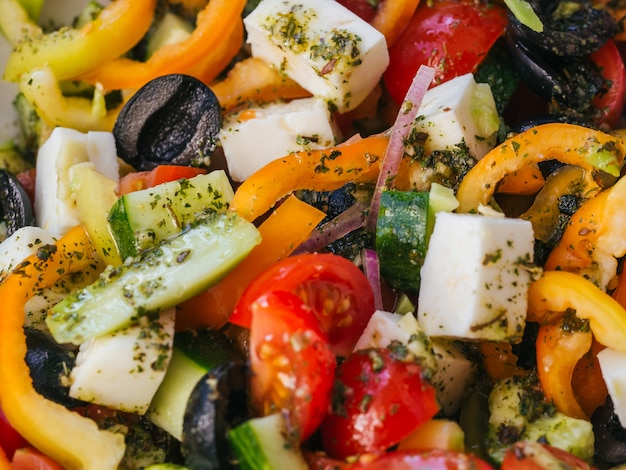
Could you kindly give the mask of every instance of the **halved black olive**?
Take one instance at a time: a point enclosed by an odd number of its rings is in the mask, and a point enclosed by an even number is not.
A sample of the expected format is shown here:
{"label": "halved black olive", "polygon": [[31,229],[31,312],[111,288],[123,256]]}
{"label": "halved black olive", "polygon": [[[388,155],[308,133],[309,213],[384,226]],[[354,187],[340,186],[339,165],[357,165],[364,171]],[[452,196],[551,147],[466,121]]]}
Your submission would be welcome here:
{"label": "halved black olive", "polygon": [[27,350],[25,361],[29,367],[33,386],[38,393],[53,401],[69,407],[75,407],[85,403],[70,397],[68,393],[68,387],[62,383],[62,378],[73,366],[75,362],[75,356],[62,346],[57,343],[46,333],[35,328],[25,328]]}
{"label": "halved black olive", "polygon": [[1,220],[6,224],[6,236],[9,236],[21,227],[35,225],[35,219],[32,204],[24,188],[16,176],[4,169],[0,169],[0,212]]}
{"label": "halved black olive", "polygon": [[511,14],[508,29],[517,42],[522,42],[529,48],[538,51],[542,51],[547,56],[556,56],[566,58],[578,58],[585,57],[601,48],[607,40],[613,37],[618,31],[617,23],[608,11],[593,7],[590,3],[585,1],[531,0],[530,4],[542,21],[544,28],[542,32],[536,32],[522,24]]}
{"label": "halved black olive", "polygon": [[248,403],[248,368],[244,363],[232,362],[217,367],[206,374],[198,383],[192,392],[188,401],[183,422],[182,452],[185,458],[185,464],[192,470],[203,470],[237,468],[236,461],[232,454],[227,436],[230,429],[235,427],[250,418]]}
{"label": "halved black olive", "polygon": [[119,157],[139,171],[149,170],[161,164],[171,164],[207,167],[216,148],[218,136],[222,122],[221,108],[217,98],[210,88],[196,78],[181,74],[171,74],[156,78],[146,84],[133,95],[122,109],[116,121],[113,131]]}

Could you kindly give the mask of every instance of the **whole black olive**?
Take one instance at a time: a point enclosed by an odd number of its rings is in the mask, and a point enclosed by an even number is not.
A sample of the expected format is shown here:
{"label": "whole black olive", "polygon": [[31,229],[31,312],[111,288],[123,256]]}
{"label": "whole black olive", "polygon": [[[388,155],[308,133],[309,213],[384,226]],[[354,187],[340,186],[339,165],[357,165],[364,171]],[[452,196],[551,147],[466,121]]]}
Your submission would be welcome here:
{"label": "whole black olive", "polygon": [[185,464],[192,470],[203,470],[237,468],[236,462],[232,454],[227,435],[230,430],[250,418],[248,411],[248,368],[244,363],[232,362],[216,367],[206,374],[196,385],[189,398],[183,422],[182,452],[185,458]]}
{"label": "whole black olive", "polygon": [[595,439],[595,458],[599,461],[613,465],[624,463],[626,462],[626,431],[615,414],[610,396],[608,396],[605,404],[596,409],[591,418]]}
{"label": "whole black olive", "polygon": [[538,51],[547,56],[556,56],[566,58],[578,58],[585,57],[601,48],[607,40],[613,37],[618,31],[618,26],[612,15],[608,11],[594,7],[587,1],[531,0],[530,4],[543,23],[543,32],[536,32],[521,23],[511,14],[508,29],[517,42],[524,43],[528,48]]}
{"label": "whole black olive", "polygon": [[25,329],[27,349],[25,360],[30,370],[30,374],[35,390],[40,394],[53,401],[69,407],[78,406],[85,403],[69,396],[67,386],[63,384],[62,378],[74,366],[75,358],[73,354],[57,343],[46,333],[35,328],[29,327]]}
{"label": "whole black olive", "polygon": [[24,188],[16,176],[4,169],[0,169],[0,212],[1,218],[6,226],[6,236],[8,237],[21,227],[34,225],[35,219],[32,204]]}
{"label": "whole black olive", "polygon": [[210,88],[196,78],[181,74],[170,74],[153,79],[137,91],[122,108],[113,129],[118,153],[120,158],[138,170],[145,171],[162,164],[198,166],[208,166],[212,155],[215,150],[222,121],[221,108],[217,98]]}

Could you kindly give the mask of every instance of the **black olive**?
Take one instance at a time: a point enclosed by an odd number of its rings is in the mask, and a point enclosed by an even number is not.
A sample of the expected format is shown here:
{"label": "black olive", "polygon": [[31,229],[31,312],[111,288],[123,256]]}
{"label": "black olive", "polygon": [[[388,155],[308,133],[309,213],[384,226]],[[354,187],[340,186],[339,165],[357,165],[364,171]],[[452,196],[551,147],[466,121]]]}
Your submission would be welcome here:
{"label": "black olive", "polygon": [[217,367],[206,374],[197,384],[189,397],[183,422],[182,452],[185,458],[185,464],[192,470],[200,469],[204,470],[232,468],[237,468],[236,462],[232,454],[227,435],[230,430],[250,418],[248,410],[248,368],[244,363],[232,362]]}
{"label": "black olive", "polygon": [[9,236],[21,227],[35,225],[35,219],[32,204],[24,188],[15,175],[3,169],[0,169],[0,208],[2,220],[6,226],[6,236]]}
{"label": "black olive", "polygon": [[595,458],[599,461],[613,465],[624,463],[626,462],[626,429],[622,426],[614,412],[611,398],[608,396],[605,404],[596,409],[591,418],[595,439]]}
{"label": "black olive", "polygon": [[556,56],[566,58],[580,58],[585,57],[601,48],[606,41],[618,33],[618,26],[612,15],[608,11],[592,7],[590,3],[583,1],[571,1],[563,2],[552,0],[530,0],[531,5],[541,20],[544,27],[542,32],[536,32],[522,24],[511,14],[508,29],[517,42],[524,43],[526,47],[540,52],[546,56]]}
{"label": "black olive", "polygon": [[180,74],[170,74],[153,79],[137,91],[122,108],[113,129],[118,153],[121,159],[141,171],[150,170],[159,165],[166,164],[197,166],[208,166],[212,155],[216,149],[218,137],[222,122],[221,108],[218,100],[212,90],[199,80],[191,76]]}
{"label": "black olive", "polygon": [[63,385],[62,378],[74,366],[75,358],[72,353],[57,343],[46,333],[35,328],[27,327],[25,330],[27,349],[25,360],[30,370],[30,374],[35,390],[40,394],[53,401],[69,407],[75,407],[85,403],[69,396],[67,386]]}

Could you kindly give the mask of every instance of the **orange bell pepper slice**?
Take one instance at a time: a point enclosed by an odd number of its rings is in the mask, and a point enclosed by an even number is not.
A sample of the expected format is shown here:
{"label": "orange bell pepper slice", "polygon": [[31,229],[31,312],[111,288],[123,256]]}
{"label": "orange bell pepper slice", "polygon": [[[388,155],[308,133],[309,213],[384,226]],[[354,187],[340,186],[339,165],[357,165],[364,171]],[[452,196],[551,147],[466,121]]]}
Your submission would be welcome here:
{"label": "orange bell pepper slice", "polygon": [[156,0],[117,0],[110,3],[96,18],[79,29],[63,28],[47,34],[27,39],[18,44],[8,58],[3,78],[8,81],[18,82],[22,74],[35,68],[47,65],[52,69],[57,80],[72,79],[88,72],[127,52],[141,40],[150,27],[155,9]]}
{"label": "orange bell pepper slice", "polygon": [[528,373],[522,368],[517,365],[518,358],[513,351],[511,343],[505,342],[499,342],[486,341],[478,343],[477,347],[481,357],[483,366],[489,377],[496,381],[502,380],[511,377],[525,375]]}
{"label": "orange bell pepper slice", "polygon": [[575,367],[572,377],[572,388],[579,404],[586,416],[591,417],[597,408],[605,403],[608,392],[597,357],[598,352],[605,348],[594,338],[590,349],[578,362]]}
{"label": "orange bell pepper slice", "polygon": [[545,179],[537,164],[533,164],[524,166],[510,174],[504,176],[497,188],[497,192],[506,194],[523,195],[532,195],[536,193],[542,188],[545,183]]}
{"label": "orange bell pepper slice", "polygon": [[402,31],[408,24],[419,4],[421,0],[386,0],[379,4],[378,11],[370,23],[385,36],[388,48],[392,46]]}
{"label": "orange bell pepper slice", "polygon": [[213,71],[214,77],[222,71],[224,58],[220,52],[225,38],[229,37],[233,29],[238,27],[237,23],[242,21],[241,16],[246,0],[211,0],[203,10],[197,16],[196,27],[189,38],[181,42],[167,45],[159,49],[145,62],[119,57],[83,74],[80,78],[94,84],[99,84],[106,90],[129,89],[137,89],[156,77],[172,73],[190,73],[198,64],[202,64],[203,76],[206,77],[211,67],[211,61],[215,61]]}
{"label": "orange bell pepper slice", "polygon": [[316,226],[325,216],[323,212],[299,200],[293,195],[285,200],[259,227],[262,240],[239,265],[234,268],[222,281],[199,295],[179,305],[176,326],[179,330],[209,326],[217,329],[222,327],[227,321],[238,300],[248,284],[263,271],[274,263],[289,256],[311,233]]}
{"label": "orange bell pepper slice", "polygon": [[54,247],[48,246],[30,257],[7,276],[0,286],[0,301],[2,308],[0,319],[0,402],[6,416],[13,427],[26,439],[38,449],[68,469],[112,469],[117,467],[125,452],[124,435],[98,429],[96,422],[68,410],[61,405],[47,399],[35,391],[25,359],[27,348],[23,329],[25,303],[39,289],[53,284],[66,274],[88,269],[93,262],[92,247],[86,232],[80,225],[65,234]]}
{"label": "orange bell pepper slice", "polygon": [[581,419],[590,419],[580,405],[572,387],[572,380],[574,369],[579,361],[591,347],[592,341],[592,333],[588,330],[577,330],[568,328],[570,320],[568,315],[564,315],[559,321],[540,325],[536,343],[537,371],[543,392],[547,399],[553,401],[557,410],[571,417]]}
{"label": "orange bell pepper slice", "polygon": [[545,324],[557,321],[565,312],[573,310],[578,318],[589,320],[590,329],[600,344],[626,353],[626,310],[614,299],[610,295],[582,276],[564,271],[545,271],[540,279],[531,282],[528,292],[528,306],[527,321]]}
{"label": "orange bell pepper slice", "polygon": [[615,176],[619,176],[626,152],[626,143],[622,137],[610,135],[603,132],[571,124],[551,123],[534,127],[508,139],[489,152],[466,174],[457,191],[457,198],[460,204],[458,212],[475,212],[481,204],[487,205],[497,188],[499,183],[505,176],[518,171],[525,166],[548,160],[555,159],[563,163],[580,166],[586,170],[586,187],[593,188],[593,192],[599,192],[601,185],[595,179],[596,173],[600,170]]}
{"label": "orange bell pepper slice", "polygon": [[571,218],[559,242],[549,255],[545,265],[545,270],[560,270],[572,272],[585,276],[604,290],[616,274],[618,265],[617,258],[626,255],[626,178],[621,178],[616,184],[584,202]]}
{"label": "orange bell pepper slice", "polygon": [[276,202],[296,190],[307,189],[326,191],[338,189],[350,181],[363,182],[376,182],[380,168],[380,163],[387,147],[389,137],[384,135],[377,135],[353,140],[337,146],[321,150],[297,152],[270,162],[251,176],[238,187],[231,203],[231,209],[246,220],[253,221],[273,207]]}

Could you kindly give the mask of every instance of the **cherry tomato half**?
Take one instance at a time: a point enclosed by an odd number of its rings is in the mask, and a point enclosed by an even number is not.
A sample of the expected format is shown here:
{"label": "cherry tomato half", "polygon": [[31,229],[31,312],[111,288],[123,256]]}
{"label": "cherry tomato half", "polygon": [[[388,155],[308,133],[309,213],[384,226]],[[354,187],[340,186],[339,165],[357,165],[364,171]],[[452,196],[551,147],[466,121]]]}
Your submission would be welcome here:
{"label": "cherry tomato half", "polygon": [[12,461],[12,470],[63,470],[63,467],[52,459],[34,448],[29,447],[19,449],[16,451]]}
{"label": "cherry tomato half", "polygon": [[286,258],[274,264],[250,284],[242,295],[229,319],[232,323],[249,329],[251,322],[251,306],[258,297],[269,292],[276,291],[292,292],[302,299],[316,314],[336,356],[345,356],[350,353],[375,310],[373,291],[365,275],[355,264],[343,257],[332,254],[304,254]]}
{"label": "cherry tomato half", "polygon": [[548,468],[565,468],[577,470],[592,470],[595,468],[581,459],[564,450],[545,444],[529,441],[520,441],[508,448],[506,452],[501,466],[501,470],[542,470]]}
{"label": "cherry tomato half", "polygon": [[31,445],[11,426],[1,409],[0,408],[0,446],[6,455],[8,459],[12,459],[14,454],[17,449]]}
{"label": "cherry tomato half", "polygon": [[336,360],[316,317],[300,298],[289,292],[272,292],[256,299],[251,305],[252,319],[249,344],[250,348],[251,392],[253,407],[264,416],[282,409],[287,412],[294,441],[304,441],[316,430],[326,414],[330,402],[336,365]]}
{"label": "cherry tomato half", "polygon": [[388,453],[371,462],[353,465],[349,470],[421,470],[425,469],[434,470],[465,470],[469,469],[478,470],[493,470],[492,466],[483,460],[470,454],[455,451],[439,449],[434,449],[425,451],[397,451]]}
{"label": "cherry tomato half", "polygon": [[375,15],[376,15],[378,2],[370,0],[337,0],[337,2],[344,6],[360,17],[362,19],[367,22],[371,22]]}
{"label": "cherry tomato half", "polygon": [[608,84],[608,89],[605,93],[600,95],[593,101],[593,105],[600,110],[601,114],[599,121],[613,127],[621,115],[624,108],[624,101],[626,89],[626,76],[624,62],[615,41],[609,40],[603,47],[591,55],[592,61],[601,69],[603,77]]}
{"label": "cherry tomato half", "polygon": [[119,193],[123,194],[152,187],[162,183],[173,181],[183,178],[191,178],[198,175],[207,173],[207,170],[199,168],[180,165],[160,165],[149,171],[131,172],[120,178],[119,189]]}
{"label": "cherry tomato half", "polygon": [[408,435],[421,424],[433,417],[439,410],[435,389],[423,376],[423,369],[417,362],[404,360],[391,349],[367,349],[354,352],[338,367],[333,399],[333,408],[322,424],[321,433],[324,448],[331,457],[344,458],[365,453],[382,453]]}
{"label": "cherry tomato half", "polygon": [[508,20],[505,8],[492,3],[488,6],[482,3],[465,0],[439,0],[435,2],[421,2],[412,19],[389,50],[390,63],[384,75],[384,82],[391,96],[398,105],[402,102],[420,65],[428,65],[436,69],[434,82],[439,84],[457,76],[474,71],[500,36],[504,33]]}

